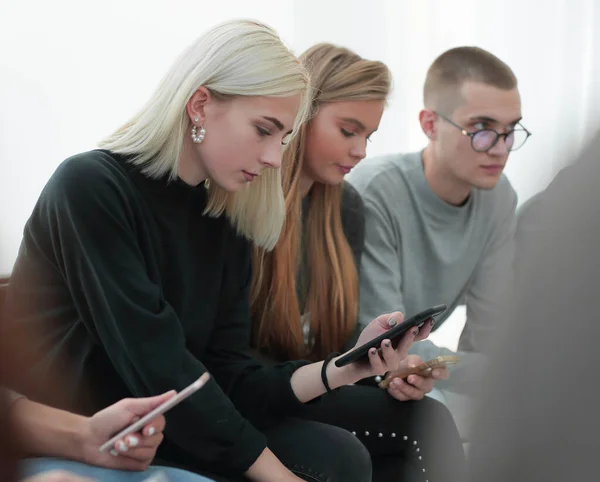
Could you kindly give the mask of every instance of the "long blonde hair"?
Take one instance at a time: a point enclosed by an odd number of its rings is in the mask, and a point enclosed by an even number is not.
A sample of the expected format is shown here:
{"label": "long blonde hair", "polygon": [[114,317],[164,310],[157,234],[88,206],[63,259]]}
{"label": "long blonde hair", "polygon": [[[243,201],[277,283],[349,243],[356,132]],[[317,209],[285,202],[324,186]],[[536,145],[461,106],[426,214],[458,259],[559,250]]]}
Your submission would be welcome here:
{"label": "long blonde hair", "polygon": [[[358,308],[358,276],[352,252],[343,231],[341,219],[341,203],[342,185],[337,186],[314,183],[311,192],[309,210],[306,220],[307,262],[310,267],[305,311],[310,313],[310,330],[315,344],[307,349],[304,343],[296,288],[302,227],[301,210],[302,198],[299,185],[304,160],[309,123],[302,126],[298,135],[290,144],[283,161],[283,184],[286,208],[286,220],[281,238],[271,253],[256,248],[254,255],[254,275],[251,298],[251,307],[253,319],[252,341],[254,346],[279,359],[292,359],[296,358],[321,359],[332,351],[340,350],[355,328]],[[307,51],[299,58],[309,71],[314,92],[311,107],[311,115],[315,115],[320,104],[345,101],[387,100],[391,86],[391,75],[386,65],[377,61],[365,60],[350,50],[330,44],[317,44]]]}
{"label": "long blonde hair", "polygon": [[[307,116],[310,106],[309,77],[305,68],[271,28],[259,22],[250,20],[237,20],[220,24],[206,33],[183,51],[162,80],[151,98],[133,118],[101,143],[100,147],[119,153],[133,156],[132,162],[142,167],[144,173],[151,177],[177,177],[178,167],[184,137],[192,126],[184,108],[190,98],[201,85],[220,98],[239,96],[288,96],[300,93],[303,98],[294,126],[293,137]],[[233,194],[211,185],[206,214],[219,217],[224,211],[240,233],[258,245],[271,250],[279,237],[285,217],[284,201],[281,186],[281,173],[279,169],[269,169],[254,182],[237,193]]]}

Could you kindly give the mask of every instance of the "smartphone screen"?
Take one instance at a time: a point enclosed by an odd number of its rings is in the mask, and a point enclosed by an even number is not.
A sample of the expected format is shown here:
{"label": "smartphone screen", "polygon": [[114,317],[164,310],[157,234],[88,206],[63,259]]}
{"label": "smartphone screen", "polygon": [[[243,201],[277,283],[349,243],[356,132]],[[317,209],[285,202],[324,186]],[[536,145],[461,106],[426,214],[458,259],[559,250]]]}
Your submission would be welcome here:
{"label": "smartphone screen", "polygon": [[183,390],[153,410],[136,422],[130,425],[113,437],[99,448],[99,451],[104,452],[109,449],[112,448],[117,441],[130,434],[138,431],[158,416],[163,414],[190,396],[205,385],[210,378],[210,374],[206,371],[202,376]]}

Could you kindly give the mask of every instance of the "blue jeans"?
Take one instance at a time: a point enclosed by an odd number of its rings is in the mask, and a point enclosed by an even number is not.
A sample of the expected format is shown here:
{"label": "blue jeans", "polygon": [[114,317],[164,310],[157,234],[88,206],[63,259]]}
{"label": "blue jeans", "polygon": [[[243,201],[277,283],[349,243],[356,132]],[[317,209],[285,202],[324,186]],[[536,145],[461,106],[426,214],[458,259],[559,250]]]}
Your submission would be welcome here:
{"label": "blue jeans", "polygon": [[210,480],[202,476],[190,472],[168,467],[152,466],[143,472],[134,472],[102,468],[68,460],[49,458],[36,458],[32,459],[27,459],[22,462],[20,468],[20,474],[23,478],[39,474],[53,470],[60,470],[72,473],[83,477],[87,477],[102,482],[143,482],[149,479],[149,482],[190,482],[211,482]]}

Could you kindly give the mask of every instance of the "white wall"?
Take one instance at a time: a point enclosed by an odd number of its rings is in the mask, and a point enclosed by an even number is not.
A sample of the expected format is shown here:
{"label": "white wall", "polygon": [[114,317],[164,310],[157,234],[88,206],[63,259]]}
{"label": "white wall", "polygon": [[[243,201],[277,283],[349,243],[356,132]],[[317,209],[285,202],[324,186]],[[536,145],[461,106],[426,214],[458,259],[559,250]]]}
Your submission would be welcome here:
{"label": "white wall", "polygon": [[368,57],[385,61],[391,67],[395,80],[395,92],[378,133],[374,137],[369,154],[420,148],[425,143],[416,121],[421,102],[421,87],[427,67],[440,52],[460,44],[479,45],[500,56],[512,66],[520,81],[523,100],[524,125],[534,133],[527,145],[512,156],[507,172],[522,201],[548,183],[553,169],[561,165],[598,123],[599,105],[600,11],[594,0],[552,0],[547,2],[508,0],[499,3],[433,0],[271,0],[202,2],[198,0],[128,0],[95,2],[88,0],[1,0],[0,11],[0,273],[10,273],[16,255],[23,226],[45,182],[61,160],[77,152],[94,147],[97,141],[124,122],[145,100],[179,51],[214,23],[233,17],[253,17],[270,23],[298,54],[315,42],[328,41],[345,45]]}

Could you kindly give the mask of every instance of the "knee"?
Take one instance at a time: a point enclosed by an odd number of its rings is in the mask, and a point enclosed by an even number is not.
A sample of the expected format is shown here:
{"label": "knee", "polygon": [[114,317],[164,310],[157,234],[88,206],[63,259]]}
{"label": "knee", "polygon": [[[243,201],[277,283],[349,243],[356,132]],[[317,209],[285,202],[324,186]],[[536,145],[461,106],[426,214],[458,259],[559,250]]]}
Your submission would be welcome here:
{"label": "knee", "polygon": [[417,425],[415,428],[417,432],[428,438],[435,440],[443,441],[443,443],[455,443],[460,444],[460,438],[456,424],[453,416],[447,407],[442,403],[434,399],[426,397],[424,399],[414,403],[417,410],[417,416],[413,418],[411,422]]}
{"label": "knee", "polygon": [[372,468],[371,457],[368,450],[358,438],[351,433],[343,429],[328,425],[321,440],[323,444],[323,454],[329,461],[328,465],[329,469],[325,479],[329,482],[370,482],[372,474]]}

